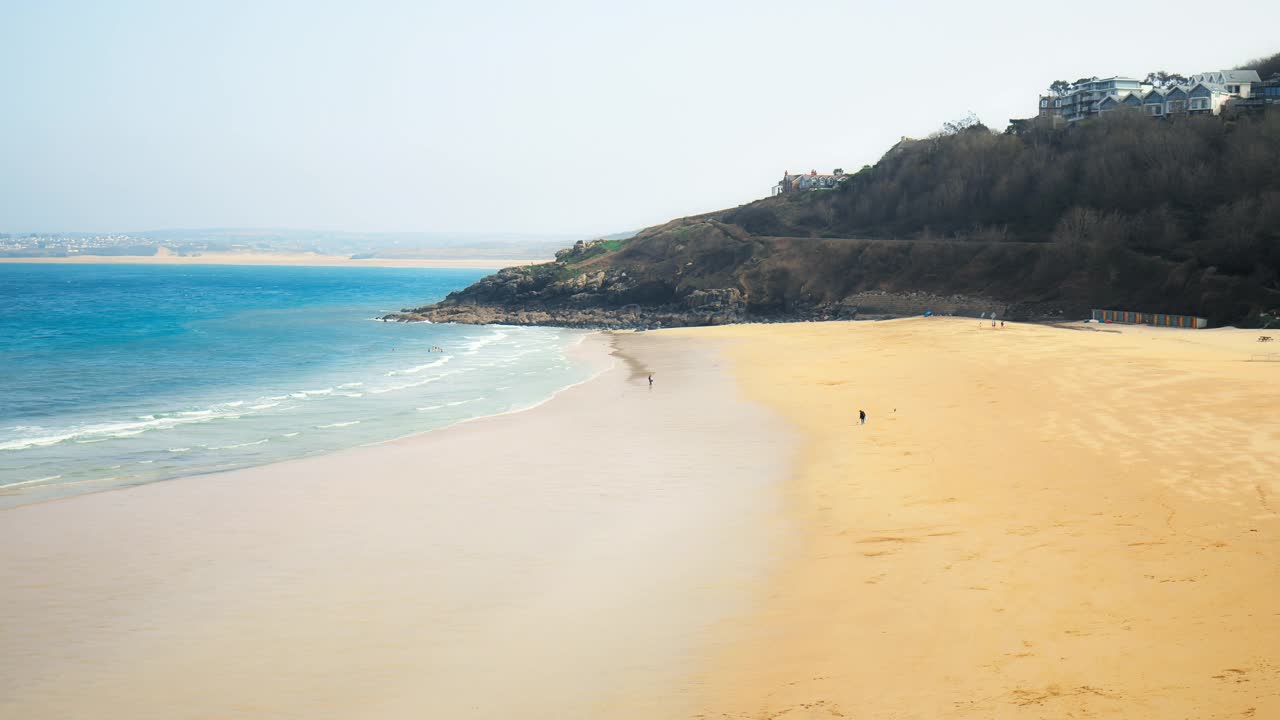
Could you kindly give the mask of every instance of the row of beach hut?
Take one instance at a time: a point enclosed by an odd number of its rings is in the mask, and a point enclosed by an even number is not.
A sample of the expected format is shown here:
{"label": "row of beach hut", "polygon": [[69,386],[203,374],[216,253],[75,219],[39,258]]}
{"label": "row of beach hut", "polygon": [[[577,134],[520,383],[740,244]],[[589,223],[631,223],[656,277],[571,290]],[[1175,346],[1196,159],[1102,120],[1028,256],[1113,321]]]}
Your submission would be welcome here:
{"label": "row of beach hut", "polygon": [[1096,321],[1106,323],[1146,324],[1155,326],[1199,329],[1207,327],[1208,319],[1192,316],[1158,313],[1149,313],[1130,311],[1092,309],[1092,318]]}

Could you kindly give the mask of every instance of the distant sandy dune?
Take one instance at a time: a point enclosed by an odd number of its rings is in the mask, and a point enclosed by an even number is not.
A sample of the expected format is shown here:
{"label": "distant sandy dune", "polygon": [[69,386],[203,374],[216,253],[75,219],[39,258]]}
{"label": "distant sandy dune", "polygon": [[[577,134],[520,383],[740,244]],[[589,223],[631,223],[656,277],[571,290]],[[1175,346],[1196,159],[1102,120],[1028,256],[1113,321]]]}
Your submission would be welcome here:
{"label": "distant sandy dune", "polygon": [[241,253],[219,252],[203,253],[197,256],[181,256],[174,254],[167,248],[161,247],[154,256],[105,256],[89,255],[55,258],[0,257],[0,263],[57,264],[233,265],[292,266],[460,268],[498,268],[547,262],[549,258],[540,259],[486,258],[444,258],[440,259],[386,258],[352,259],[346,256],[324,255],[313,253]]}

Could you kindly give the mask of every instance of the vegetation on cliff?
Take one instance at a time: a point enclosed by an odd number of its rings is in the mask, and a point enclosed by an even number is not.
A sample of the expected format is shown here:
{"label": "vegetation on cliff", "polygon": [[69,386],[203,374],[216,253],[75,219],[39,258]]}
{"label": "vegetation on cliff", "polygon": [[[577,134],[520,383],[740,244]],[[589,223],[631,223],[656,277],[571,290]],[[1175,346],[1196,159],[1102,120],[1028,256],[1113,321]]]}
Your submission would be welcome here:
{"label": "vegetation on cliff", "polygon": [[1092,306],[1204,315],[1216,323],[1243,322],[1280,305],[1280,113],[1232,118],[1205,116],[1160,122],[1137,113],[1117,112],[1067,128],[1034,126],[1017,133],[995,134],[978,124],[895,146],[876,164],[853,175],[839,190],[792,193],[647,229],[628,241],[579,247],[547,265],[508,269],[417,313],[436,320],[662,325],[731,322],[746,319],[848,317],[858,313],[915,311],[919,304],[902,298],[923,297],[935,310],[960,312],[995,307],[1011,317],[1080,316]]}

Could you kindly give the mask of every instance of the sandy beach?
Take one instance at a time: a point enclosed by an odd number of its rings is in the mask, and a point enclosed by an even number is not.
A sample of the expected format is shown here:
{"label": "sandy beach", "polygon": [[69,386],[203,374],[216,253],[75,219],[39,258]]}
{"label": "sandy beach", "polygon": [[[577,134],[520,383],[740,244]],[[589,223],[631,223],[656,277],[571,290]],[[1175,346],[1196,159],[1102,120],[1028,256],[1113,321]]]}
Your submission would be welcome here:
{"label": "sandy beach", "polygon": [[347,256],[325,255],[314,253],[253,253],[209,252],[194,256],[182,256],[165,251],[152,256],[106,256],[84,255],[65,257],[0,257],[0,263],[45,264],[133,264],[156,265],[238,265],[263,266],[369,267],[440,268],[468,268],[487,269],[536,264],[548,259],[491,258],[440,258],[436,259],[402,258],[377,258],[355,259]]}
{"label": "sandy beach", "polygon": [[[749,395],[784,414],[806,438],[785,505],[802,531],[778,572],[761,590],[764,606],[753,620],[726,629],[727,647],[703,681],[708,694],[700,718],[1280,718],[1280,362],[1251,362],[1260,332],[1230,329],[1199,331],[1107,326],[1076,330],[1013,324],[997,330],[971,319],[931,318],[885,322],[723,327],[675,333],[738,341],[729,354]],[[855,425],[859,408],[870,415],[866,426]]]}
{"label": "sandy beach", "polygon": [[329,456],[0,511],[0,574],[6,611],[0,618],[0,717],[467,718],[1280,718],[1280,362],[1252,362],[1258,331],[1011,325],[998,330],[968,318],[923,318],[881,322],[735,326],[593,336],[584,349],[604,364],[611,341],[620,351],[613,368],[535,409]]}

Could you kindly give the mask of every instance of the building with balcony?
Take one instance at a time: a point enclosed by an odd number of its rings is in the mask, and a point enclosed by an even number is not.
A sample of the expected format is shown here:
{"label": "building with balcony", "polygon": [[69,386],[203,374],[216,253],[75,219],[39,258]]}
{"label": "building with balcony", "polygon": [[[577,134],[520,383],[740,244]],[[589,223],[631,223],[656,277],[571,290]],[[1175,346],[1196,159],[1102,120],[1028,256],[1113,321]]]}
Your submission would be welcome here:
{"label": "building with balcony", "polygon": [[1086,118],[1094,116],[1099,112],[1099,104],[1109,96],[1121,100],[1130,94],[1140,94],[1151,90],[1151,86],[1133,78],[1118,76],[1108,78],[1092,80],[1079,83],[1063,96],[1054,99],[1055,113],[1069,123],[1077,122]]}
{"label": "building with balcony", "polygon": [[1280,106],[1280,72],[1264,80],[1251,84],[1250,94],[1246,97],[1235,100],[1230,104],[1233,109],[1248,111],[1256,111]]}
{"label": "building with balcony", "polygon": [[[1130,108],[1139,110],[1153,117],[1182,116],[1196,114],[1220,114],[1224,108],[1231,106],[1251,107],[1266,105],[1266,87],[1255,70],[1220,70],[1192,76],[1186,84],[1161,88],[1130,78],[1117,76],[1100,80],[1096,79],[1078,83],[1062,96],[1039,96],[1038,117],[1060,118],[1069,124],[1107,112]],[[1280,102],[1280,93],[1275,98]]]}

